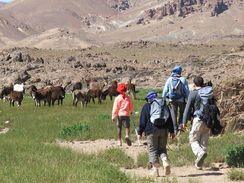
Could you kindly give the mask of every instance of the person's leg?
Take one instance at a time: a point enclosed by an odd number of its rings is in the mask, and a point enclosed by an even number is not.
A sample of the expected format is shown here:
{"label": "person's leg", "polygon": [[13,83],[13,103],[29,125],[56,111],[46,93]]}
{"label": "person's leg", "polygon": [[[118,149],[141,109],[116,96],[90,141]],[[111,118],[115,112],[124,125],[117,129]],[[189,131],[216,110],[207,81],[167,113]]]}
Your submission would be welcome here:
{"label": "person's leg", "polygon": [[131,146],[132,144],[129,136],[130,134],[130,118],[128,116],[124,116],[123,119],[123,124],[125,128],[125,134],[126,132],[125,139],[125,140],[128,146]]}
{"label": "person's leg", "polygon": [[[177,123],[176,108],[174,103],[172,101],[169,105],[170,113],[172,118],[174,129],[178,129]],[[175,133],[177,132],[176,130]]]}
{"label": "person's leg", "polygon": [[179,117],[178,122],[180,129],[178,130],[181,130],[183,118],[184,111],[185,107],[185,103],[184,102],[180,102],[179,105]]}
{"label": "person's leg", "polygon": [[197,169],[201,169],[202,167],[202,159],[203,161],[205,157],[206,159],[206,154],[203,150],[200,143],[201,142],[202,132],[202,128],[203,122],[198,118],[194,118],[192,126],[192,128],[189,135],[189,139],[191,146],[193,152],[197,158],[195,162],[195,165]]}
{"label": "person's leg", "polygon": [[167,146],[168,133],[168,129],[162,129],[160,130],[159,143],[159,155],[162,161],[162,162],[164,169],[164,173],[165,175],[169,175],[171,173],[170,168],[170,164],[168,160],[167,153],[167,149],[166,144]]}
{"label": "person's leg", "polygon": [[208,128],[206,124],[203,123],[202,128],[202,132],[200,144],[202,148],[202,149],[206,154],[207,152],[208,146],[208,142],[210,133],[210,129]]}
{"label": "person's leg", "polygon": [[147,145],[149,156],[149,161],[152,165],[152,169],[150,173],[151,175],[155,176],[159,176],[158,169],[159,162],[158,159],[158,139],[157,134],[153,133],[155,134],[151,134],[147,136]]}
{"label": "person's leg", "polygon": [[121,137],[122,131],[122,122],[120,117],[118,117],[117,122],[117,135],[118,139],[117,137],[118,145],[121,146],[122,146],[122,141]]}
{"label": "person's leg", "polygon": [[208,142],[209,138],[210,130],[205,123],[202,122],[201,128],[200,132],[201,131],[200,145],[202,149],[203,152],[202,153],[198,155],[198,157],[196,161],[196,163],[198,167],[202,167],[204,163],[204,161],[207,156]]}

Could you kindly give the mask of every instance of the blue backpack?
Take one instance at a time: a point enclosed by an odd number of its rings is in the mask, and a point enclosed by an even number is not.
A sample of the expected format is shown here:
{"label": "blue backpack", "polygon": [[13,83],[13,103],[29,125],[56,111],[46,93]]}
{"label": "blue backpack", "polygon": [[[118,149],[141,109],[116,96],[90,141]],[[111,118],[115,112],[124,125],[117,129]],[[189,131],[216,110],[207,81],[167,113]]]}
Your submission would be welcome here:
{"label": "blue backpack", "polygon": [[186,97],[185,96],[184,92],[184,88],[183,88],[184,86],[182,82],[180,77],[171,77],[170,82],[169,90],[169,94],[168,95],[169,99],[176,100],[182,98]]}
{"label": "blue backpack", "polygon": [[[213,89],[211,86],[207,86],[198,90],[195,106],[196,112],[195,110],[194,115],[199,117],[207,126],[208,128],[216,130],[222,130],[223,127],[220,124],[220,112],[216,104],[216,102],[213,95]],[[219,133],[219,131],[214,132],[217,133]]]}
{"label": "blue backpack", "polygon": [[164,127],[165,123],[166,125],[167,120],[169,117],[169,111],[163,99],[155,99],[151,102],[150,111],[150,119],[151,123],[155,124],[153,125],[159,128]]}

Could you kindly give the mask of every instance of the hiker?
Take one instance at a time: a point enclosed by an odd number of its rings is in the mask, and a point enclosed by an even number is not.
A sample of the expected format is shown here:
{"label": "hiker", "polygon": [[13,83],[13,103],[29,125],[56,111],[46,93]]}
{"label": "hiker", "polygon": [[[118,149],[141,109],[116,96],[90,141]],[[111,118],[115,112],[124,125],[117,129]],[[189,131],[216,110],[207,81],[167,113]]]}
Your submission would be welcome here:
{"label": "hiker", "polygon": [[[221,127],[221,130],[217,132],[221,132],[222,128],[219,121],[219,111],[216,105],[215,98],[214,100],[212,86],[207,85],[206,87],[204,84],[204,78],[198,76],[193,79],[194,90],[190,92],[184,113],[183,118],[183,128],[187,127],[186,126],[187,120],[192,110],[193,112],[193,121],[191,130],[189,134],[189,140],[192,150],[196,157],[195,163],[195,167],[199,170],[201,170],[204,162],[204,160],[207,156],[208,142],[211,128],[215,130],[217,124],[218,131]],[[218,122],[215,125],[213,124],[213,119],[214,120]],[[212,121],[211,117],[213,117]]]}
{"label": "hiker", "polygon": [[112,122],[115,122],[117,117],[117,122],[118,140],[118,145],[121,146],[122,146],[121,134],[122,130],[122,125],[124,126],[126,131],[125,140],[128,146],[131,146],[131,141],[129,137],[130,131],[130,115],[133,113],[134,109],[132,101],[130,97],[126,95],[127,88],[125,83],[121,83],[117,85],[117,90],[119,94],[116,98],[115,98],[112,111]]}
{"label": "hiker", "polygon": [[[182,120],[186,102],[189,94],[189,88],[187,80],[183,77],[181,75],[182,71],[182,67],[177,65],[173,69],[171,75],[167,80],[164,87],[162,95],[162,99],[163,98],[168,100],[169,107],[173,122],[174,126],[174,129],[176,129],[176,133],[182,129]],[[178,123],[177,120],[177,115],[179,114]]]}
{"label": "hiker", "polygon": [[147,102],[143,107],[140,115],[138,133],[140,139],[143,132],[147,139],[147,146],[149,154],[149,161],[152,167],[150,174],[154,176],[159,176],[158,167],[159,169],[159,157],[162,161],[165,176],[170,174],[170,166],[169,161],[167,155],[167,151],[166,146],[169,132],[173,139],[175,135],[174,132],[174,128],[169,110],[163,99],[157,98],[157,93],[154,91],[149,91],[145,98]]}

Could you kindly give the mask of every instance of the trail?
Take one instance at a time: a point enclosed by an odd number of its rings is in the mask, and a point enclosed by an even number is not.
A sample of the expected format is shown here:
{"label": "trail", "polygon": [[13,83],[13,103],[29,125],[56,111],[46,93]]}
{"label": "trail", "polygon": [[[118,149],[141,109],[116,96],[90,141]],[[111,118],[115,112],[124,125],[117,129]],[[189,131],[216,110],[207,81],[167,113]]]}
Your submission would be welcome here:
{"label": "trail", "polygon": [[[228,180],[227,173],[231,168],[213,168],[207,167],[202,170],[197,170],[192,166],[185,166],[183,167],[171,167],[171,175],[167,179],[171,180],[176,179],[180,183],[190,182],[205,183],[210,183],[214,182],[219,183],[234,183],[234,181]],[[77,152],[89,154],[97,154],[100,152],[104,151],[109,148],[119,148],[123,150],[127,155],[131,157],[136,161],[137,157],[140,153],[147,152],[145,146],[140,146],[135,143],[128,147],[124,142],[122,146],[117,146],[117,142],[114,140],[110,140],[100,139],[95,141],[75,141],[69,142],[57,141],[58,145],[65,148],[69,148]],[[133,176],[149,178],[153,178],[157,182],[162,182],[162,180],[166,178],[163,174],[163,169],[160,167],[159,172],[160,177],[154,178],[149,176],[149,170],[146,168],[139,167],[141,168],[130,169],[126,169],[122,168],[121,169],[124,173],[133,177]],[[238,183],[243,183],[244,181],[238,181]]]}

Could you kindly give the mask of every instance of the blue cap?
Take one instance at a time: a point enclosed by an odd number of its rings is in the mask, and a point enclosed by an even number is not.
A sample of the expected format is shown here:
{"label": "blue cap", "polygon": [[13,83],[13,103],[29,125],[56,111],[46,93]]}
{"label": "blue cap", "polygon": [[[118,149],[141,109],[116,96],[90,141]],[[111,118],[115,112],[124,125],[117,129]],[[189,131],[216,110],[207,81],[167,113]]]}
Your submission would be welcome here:
{"label": "blue cap", "polygon": [[182,69],[182,67],[178,65],[173,68],[172,73],[176,74],[181,75]]}
{"label": "blue cap", "polygon": [[157,93],[154,91],[149,91],[146,96],[145,99],[146,100],[150,102],[151,101],[157,97]]}

